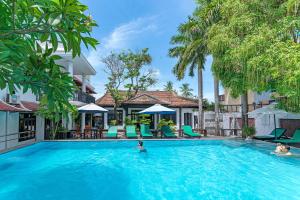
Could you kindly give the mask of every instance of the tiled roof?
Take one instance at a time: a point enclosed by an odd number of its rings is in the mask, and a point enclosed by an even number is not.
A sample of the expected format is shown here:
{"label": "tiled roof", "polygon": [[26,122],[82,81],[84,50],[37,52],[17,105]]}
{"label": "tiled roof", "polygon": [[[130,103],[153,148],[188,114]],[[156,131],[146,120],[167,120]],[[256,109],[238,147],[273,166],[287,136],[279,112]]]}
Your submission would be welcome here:
{"label": "tiled roof", "polygon": [[[184,107],[197,108],[198,106],[197,100],[193,99],[187,98],[180,96],[173,92],[163,91],[141,91],[134,97],[128,100],[123,101],[122,103],[128,105],[153,105],[158,103],[164,105],[171,107]],[[96,105],[97,104],[104,107],[107,106],[113,106],[114,104],[113,99],[108,91],[103,96],[96,101]],[[120,91],[122,96],[126,97],[126,92],[124,91]]]}
{"label": "tiled roof", "polygon": [[0,111],[4,111],[15,112],[23,112],[28,110],[21,108],[19,108],[17,107],[9,104],[1,100],[0,101]]}
{"label": "tiled roof", "polygon": [[38,110],[39,106],[39,104],[35,102],[21,101],[21,103],[25,109],[29,109],[27,110],[35,112]]}

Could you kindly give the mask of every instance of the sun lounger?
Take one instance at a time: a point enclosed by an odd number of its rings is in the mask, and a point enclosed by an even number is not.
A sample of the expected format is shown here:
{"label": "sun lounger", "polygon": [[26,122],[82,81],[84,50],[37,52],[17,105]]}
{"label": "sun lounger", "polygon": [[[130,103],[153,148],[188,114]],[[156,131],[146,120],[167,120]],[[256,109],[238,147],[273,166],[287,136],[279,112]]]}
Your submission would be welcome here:
{"label": "sun lounger", "polygon": [[153,134],[151,133],[149,125],[143,124],[141,124],[140,127],[141,136],[144,138],[152,138],[153,136]]}
{"label": "sun lounger", "polygon": [[256,136],[253,138],[264,140],[270,140],[278,138],[278,139],[284,136],[284,134],[286,131],[286,129],[284,128],[276,128],[276,136],[278,137],[275,137],[275,129],[268,135]]}
{"label": "sun lounger", "polygon": [[134,125],[127,125],[126,128],[126,133],[125,133],[127,138],[137,138],[137,136],[136,129]]}
{"label": "sun lounger", "polygon": [[201,137],[204,136],[198,133],[193,131],[191,126],[185,125],[181,128],[183,128],[183,134],[190,137]]}
{"label": "sun lounger", "polygon": [[118,130],[117,126],[111,126],[108,130],[108,131],[105,136],[107,138],[117,138],[118,134]]}
{"label": "sun lounger", "polygon": [[300,129],[296,129],[292,137],[293,138],[288,139],[284,139],[274,140],[274,142],[285,143],[300,143]]}
{"label": "sun lounger", "polygon": [[169,138],[176,138],[177,137],[173,132],[169,126],[162,126],[161,128],[162,134],[163,132],[164,137]]}

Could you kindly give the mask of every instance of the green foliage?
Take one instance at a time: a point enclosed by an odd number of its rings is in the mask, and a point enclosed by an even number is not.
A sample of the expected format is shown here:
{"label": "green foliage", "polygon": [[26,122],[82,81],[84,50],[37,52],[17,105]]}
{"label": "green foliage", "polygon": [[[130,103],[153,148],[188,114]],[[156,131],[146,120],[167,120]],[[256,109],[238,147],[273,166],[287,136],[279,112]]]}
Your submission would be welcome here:
{"label": "green foliage", "polygon": [[119,55],[120,60],[122,61],[126,69],[125,78],[128,82],[125,86],[128,90],[127,94],[128,98],[134,97],[140,90],[145,90],[150,86],[154,85],[157,81],[155,77],[154,76],[154,72],[153,70],[149,70],[145,73],[143,75],[142,71],[143,67],[147,65],[151,64],[152,60],[147,48],[145,48],[140,51],[135,53],[129,50],[128,52],[124,52]]}
{"label": "green foliage", "polygon": [[173,130],[175,125],[174,122],[171,120],[162,119],[160,120],[159,121],[157,125],[157,127],[160,131],[161,127],[166,126],[170,126]]}
{"label": "green foliage", "polygon": [[215,102],[210,102],[206,99],[203,99],[203,106],[206,112],[207,111],[214,111],[215,104],[213,103]]}
{"label": "green foliage", "polygon": [[116,126],[117,124],[117,120],[111,120],[110,123],[111,126]]}
{"label": "green foliage", "polygon": [[300,96],[300,89],[299,65],[300,61],[299,44],[299,32],[300,24],[299,1],[295,0],[280,1],[274,0],[260,0],[248,1],[230,0],[218,1],[220,0],[206,1],[202,0],[196,12],[197,16],[203,19],[209,19],[214,18],[206,32],[207,37],[208,50],[214,58],[213,67],[214,74],[220,79],[223,86],[230,89],[232,95],[237,96],[251,90],[260,92],[270,90],[275,90],[278,95],[287,97],[287,100],[281,102],[281,107],[289,111],[300,111],[299,107],[297,103]]}
{"label": "green foliage", "polygon": [[143,114],[139,115],[139,123],[141,124],[150,125],[151,121],[150,116],[149,114]]}
{"label": "green foliage", "polygon": [[[109,82],[106,85],[106,89],[111,95],[114,101],[114,109],[115,117],[117,120],[117,109],[125,98],[129,99],[135,96],[141,90],[146,90],[150,86],[154,85],[157,81],[154,76],[154,71],[150,70],[143,74],[142,71],[144,66],[151,63],[152,59],[147,49],[144,49],[139,52],[135,53],[131,52],[133,51],[123,52],[118,54],[113,52],[102,60],[105,65],[105,72],[107,73]],[[120,88],[124,83],[127,90],[127,98],[122,92],[121,94]]]}
{"label": "green foliage", "polygon": [[188,83],[184,83],[180,88],[180,92],[182,96],[189,98],[193,98],[193,89],[191,88],[190,87]]}
{"label": "green foliage", "polygon": [[125,125],[135,125],[139,122],[137,120],[133,120],[128,117],[125,117]]}
{"label": "green foliage", "polygon": [[177,93],[175,89],[174,88],[173,82],[172,81],[168,81],[166,84],[165,86],[164,84],[164,91],[173,92]]}
{"label": "green foliage", "polygon": [[[74,119],[75,119],[78,114],[78,110],[77,110],[76,106],[71,105],[67,104],[63,105],[58,105],[62,102],[58,101],[53,102],[53,108],[49,109],[48,105],[52,104],[48,102],[48,98],[44,96],[40,99],[40,104],[39,109],[37,112],[37,114],[51,121],[50,127],[51,139],[55,139],[55,137],[60,128],[59,125],[61,120],[64,119],[72,120],[70,119],[69,118],[70,113],[73,120]],[[61,106],[64,106],[63,109],[60,109]]]}
{"label": "green foliage", "polygon": [[250,127],[247,126],[243,127],[242,131],[243,137],[251,137],[255,135],[256,134],[256,130],[255,127]]}
{"label": "green foliage", "polygon": [[55,63],[60,57],[53,54],[57,49],[59,43],[62,43],[65,52],[72,52],[73,57],[80,55],[82,42],[86,47],[90,46],[95,47],[98,43],[95,39],[89,36],[92,29],[96,24],[94,20],[89,16],[84,14],[88,7],[75,0],[50,0],[46,1],[42,0],[2,0],[0,4],[0,41],[0,89],[8,88],[11,94],[16,88],[24,92],[31,90],[35,95],[43,97],[44,101],[43,103],[52,113],[56,113],[56,110],[71,109],[71,106],[68,101],[72,98],[75,87],[74,87],[72,78],[61,70],[62,66]]}

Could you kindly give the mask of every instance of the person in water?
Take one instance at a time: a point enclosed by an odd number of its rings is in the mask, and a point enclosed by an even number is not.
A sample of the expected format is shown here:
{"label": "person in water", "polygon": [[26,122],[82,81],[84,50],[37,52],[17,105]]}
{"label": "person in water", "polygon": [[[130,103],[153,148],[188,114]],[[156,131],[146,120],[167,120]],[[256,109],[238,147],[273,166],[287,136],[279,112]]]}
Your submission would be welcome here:
{"label": "person in water", "polygon": [[284,145],[280,143],[278,143],[276,147],[275,152],[276,154],[287,155],[292,155],[290,151],[290,147],[288,145]]}
{"label": "person in water", "polygon": [[138,149],[141,151],[139,152],[144,152],[148,151],[144,148],[143,141],[139,141],[138,144]]}

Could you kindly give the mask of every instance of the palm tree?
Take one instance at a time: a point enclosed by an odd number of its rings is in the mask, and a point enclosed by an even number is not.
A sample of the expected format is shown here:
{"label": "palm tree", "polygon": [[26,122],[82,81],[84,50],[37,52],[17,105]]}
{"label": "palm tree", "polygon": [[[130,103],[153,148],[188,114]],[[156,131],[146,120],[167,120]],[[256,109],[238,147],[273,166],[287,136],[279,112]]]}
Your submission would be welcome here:
{"label": "palm tree", "polygon": [[173,83],[172,81],[168,81],[166,84],[165,86],[164,84],[164,91],[173,92],[177,93],[176,92],[174,88]]}
{"label": "palm tree", "polygon": [[214,75],[214,98],[215,102],[214,106],[215,116],[215,133],[218,135],[220,135],[220,126],[219,109],[220,111],[219,106],[219,82],[218,78]]}
{"label": "palm tree", "polygon": [[193,90],[193,89],[189,87],[189,84],[188,83],[184,83],[180,88],[181,95],[185,97],[192,98],[193,96],[193,92],[192,94]]}
{"label": "palm tree", "polygon": [[169,50],[169,56],[178,58],[177,62],[173,69],[173,72],[176,76],[178,80],[183,79],[187,70],[189,71],[189,76],[194,77],[194,71],[197,70],[198,72],[198,105],[199,109],[198,116],[198,128],[203,129],[204,125],[203,118],[204,118],[203,107],[203,79],[202,70],[203,70],[207,54],[207,47],[205,37],[206,35],[207,23],[203,22],[201,19],[196,16],[192,16],[194,17],[189,17],[187,22],[179,26],[178,31],[178,35],[171,37],[171,44],[177,45]]}

